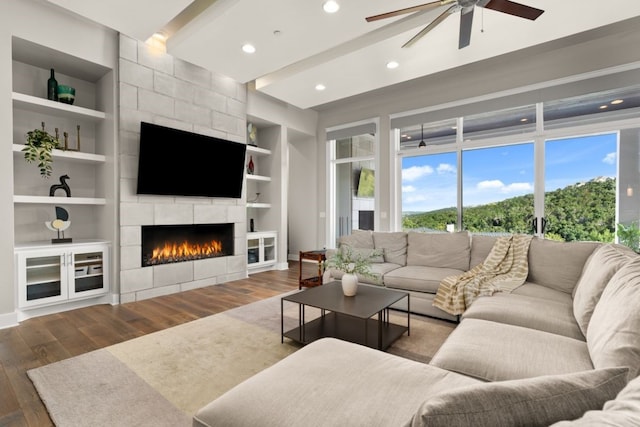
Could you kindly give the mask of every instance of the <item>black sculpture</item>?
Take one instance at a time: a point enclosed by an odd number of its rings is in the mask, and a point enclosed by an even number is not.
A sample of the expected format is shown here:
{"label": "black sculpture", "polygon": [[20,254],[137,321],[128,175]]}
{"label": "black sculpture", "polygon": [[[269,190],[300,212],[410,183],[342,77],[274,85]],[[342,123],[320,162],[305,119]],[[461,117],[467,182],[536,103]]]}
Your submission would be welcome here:
{"label": "black sculpture", "polygon": [[49,196],[54,196],[55,191],[59,189],[61,189],[65,191],[67,197],[71,197],[71,191],[69,186],[66,182],[66,180],[70,179],[68,175],[63,175],[59,177],[61,184],[57,184],[53,185],[50,187]]}

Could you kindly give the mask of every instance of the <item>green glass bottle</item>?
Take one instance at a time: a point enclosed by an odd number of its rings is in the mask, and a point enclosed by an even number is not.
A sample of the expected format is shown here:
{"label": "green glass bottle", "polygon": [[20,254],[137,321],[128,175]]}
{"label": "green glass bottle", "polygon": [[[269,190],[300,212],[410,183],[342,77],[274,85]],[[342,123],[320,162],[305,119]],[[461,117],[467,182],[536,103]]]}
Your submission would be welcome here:
{"label": "green glass bottle", "polygon": [[58,85],[54,75],[54,70],[52,67],[50,77],[47,82],[47,98],[50,100],[57,101],[58,99],[57,91]]}

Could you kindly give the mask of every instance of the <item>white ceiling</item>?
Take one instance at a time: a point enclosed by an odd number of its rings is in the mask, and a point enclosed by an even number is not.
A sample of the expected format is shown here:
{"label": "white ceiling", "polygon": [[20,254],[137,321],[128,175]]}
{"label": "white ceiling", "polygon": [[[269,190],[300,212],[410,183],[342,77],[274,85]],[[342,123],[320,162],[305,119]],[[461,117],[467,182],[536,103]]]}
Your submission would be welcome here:
{"label": "white ceiling", "polygon": [[[458,50],[459,13],[454,14],[410,48],[400,48],[413,35],[449,6],[442,6],[435,10],[368,23],[364,17],[419,4],[427,0],[338,0],[342,6],[336,14],[328,15],[322,9],[323,0],[117,0],[48,0],[51,2],[140,40],[146,40],[154,31],[163,30],[169,33],[166,51],[176,57],[221,73],[241,82],[255,81],[256,89],[300,108],[310,108],[358,94],[507,53],[617,22],[640,15],[640,1],[616,0],[519,0],[519,2],[546,11],[534,22],[487,9],[476,8],[470,47]],[[182,13],[190,20],[176,24],[175,15],[189,6],[193,13]],[[240,47],[245,43],[253,43],[257,50],[253,55],[244,54]],[[400,66],[393,71],[384,66],[390,59],[399,62]],[[323,91],[316,91],[315,86],[321,82],[327,88]]]}

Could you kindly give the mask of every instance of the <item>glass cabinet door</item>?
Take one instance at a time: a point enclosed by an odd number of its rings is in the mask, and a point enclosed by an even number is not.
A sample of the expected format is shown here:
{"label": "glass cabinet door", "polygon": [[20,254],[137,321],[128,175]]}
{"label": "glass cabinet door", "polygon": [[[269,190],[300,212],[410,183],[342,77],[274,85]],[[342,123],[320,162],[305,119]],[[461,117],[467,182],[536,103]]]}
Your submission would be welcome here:
{"label": "glass cabinet door", "polygon": [[54,302],[67,299],[67,288],[65,274],[65,270],[66,258],[64,254],[44,251],[40,253],[29,255],[22,254],[18,256],[19,270],[19,279],[21,283],[19,290],[20,305],[24,306],[37,305],[49,302]]}
{"label": "glass cabinet door", "polygon": [[247,261],[249,265],[258,263],[260,260],[260,238],[251,238],[247,240],[247,249],[248,259]]}
{"label": "glass cabinet door", "polygon": [[73,261],[69,268],[70,282],[74,285],[70,287],[70,297],[86,296],[104,293],[106,290],[107,282],[105,278],[105,263],[106,253],[103,248],[98,248],[85,252],[74,252],[69,254]]}
{"label": "glass cabinet door", "polygon": [[273,237],[265,237],[263,238],[264,250],[264,256],[263,260],[264,262],[273,261],[275,260],[275,238]]}

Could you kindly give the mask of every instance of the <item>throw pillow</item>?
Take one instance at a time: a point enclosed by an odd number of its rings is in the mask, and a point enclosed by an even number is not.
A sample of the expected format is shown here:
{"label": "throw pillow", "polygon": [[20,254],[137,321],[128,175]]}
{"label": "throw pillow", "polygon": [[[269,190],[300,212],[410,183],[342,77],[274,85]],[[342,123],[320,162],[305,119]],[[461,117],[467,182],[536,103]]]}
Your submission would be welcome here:
{"label": "throw pillow", "polygon": [[339,246],[346,245],[352,247],[374,249],[373,235],[372,231],[364,230],[353,230],[351,234],[342,236],[338,240]]}
{"label": "throw pillow", "polygon": [[587,411],[581,418],[571,421],[563,421],[555,424],[551,427],[564,427],[591,426],[595,427],[610,426],[640,426],[640,377],[629,382],[616,398],[607,402],[601,410],[595,410]]}
{"label": "throw pillow", "polygon": [[412,427],[426,426],[433,427],[453,427],[460,426],[489,427],[522,425],[531,426],[547,426],[555,422],[580,417],[588,410],[601,409],[606,401],[613,399],[625,385],[628,372],[626,368],[607,368],[560,375],[544,376],[526,379],[486,383],[455,389],[435,395],[422,404],[408,425]]}
{"label": "throw pillow", "polygon": [[597,248],[589,258],[585,265],[581,276],[574,290],[573,309],[574,316],[584,336],[587,334],[587,328],[596,305],[605,287],[613,276],[624,264],[632,259],[633,252],[629,249],[625,249],[619,245],[610,244],[606,244]]}
{"label": "throw pillow", "polygon": [[393,263],[405,266],[407,257],[407,234],[404,232],[374,232],[373,234],[374,244],[375,248],[381,250],[384,255],[384,262]]}
{"label": "throw pillow", "polygon": [[408,244],[407,265],[418,266],[448,268],[466,271],[469,269],[470,256],[470,234],[466,231],[452,233],[434,233],[408,232]]}
{"label": "throw pillow", "polygon": [[640,257],[636,257],[618,270],[606,286],[593,312],[587,331],[587,345],[594,367],[599,368],[622,366],[629,367],[630,373],[629,378],[634,378],[640,374],[640,309]]}

